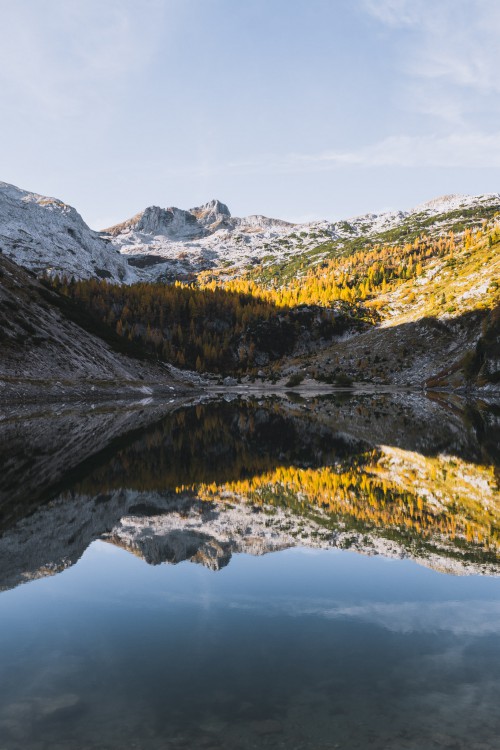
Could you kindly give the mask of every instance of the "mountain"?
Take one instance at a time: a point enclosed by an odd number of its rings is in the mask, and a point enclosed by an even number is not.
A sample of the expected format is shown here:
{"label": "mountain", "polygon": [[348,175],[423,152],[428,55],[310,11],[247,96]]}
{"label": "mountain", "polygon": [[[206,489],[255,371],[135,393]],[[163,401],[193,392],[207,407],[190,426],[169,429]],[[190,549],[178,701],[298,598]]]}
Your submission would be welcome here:
{"label": "mountain", "polygon": [[295,276],[299,267],[301,273],[333,256],[348,255],[361,246],[413,241],[422,234],[437,236],[452,230],[459,232],[466,226],[477,227],[500,211],[500,194],[466,195],[449,195],[434,199],[411,210],[367,214],[335,222],[324,221],[296,224],[259,215],[233,217],[225,204],[215,199],[203,205],[186,210],[174,207],[164,208],[152,205],[126,221],[99,232],[90,229],[76,210],[60,200],[42,196],[0,181],[0,250],[17,263],[37,273],[61,274],[78,278],[100,278],[119,283],[130,283],[137,280],[146,281],[192,279],[205,270],[223,279],[251,272],[255,278],[273,275],[279,283]]}
{"label": "mountain", "polygon": [[37,273],[63,274],[80,278],[100,277],[119,282],[128,282],[134,280],[134,274],[126,261],[108,241],[88,227],[76,210],[58,199],[45,197],[0,181],[0,251],[17,263]]}
{"label": "mountain", "polygon": [[[499,325],[500,279],[500,195],[496,193],[475,196],[449,195],[429,201],[411,210],[368,214],[343,221],[293,224],[261,216],[233,217],[225,204],[216,199],[189,210],[151,206],[132,218],[100,233],[90,230],[76,210],[61,202],[0,183],[0,251],[12,260],[39,275],[64,277],[52,280],[56,294],[48,304],[59,308],[53,312],[106,341],[117,353],[219,375],[266,379],[296,385],[307,377],[330,384],[353,381],[387,385],[451,388],[477,386],[498,390],[500,358]],[[55,329],[34,308],[28,294],[35,281],[19,276],[25,295],[21,305],[11,299],[13,313],[5,311],[2,334],[9,356],[4,358],[3,375],[64,377],[66,361],[73,377],[96,376],[98,369],[68,356],[53,357],[37,342],[51,340],[51,330],[64,330],[60,316]],[[4,279],[20,274],[20,268],[9,271]],[[162,282],[189,281],[177,287]],[[111,378],[111,370],[103,363],[103,372]],[[155,283],[133,286],[134,281]]]}
{"label": "mountain", "polygon": [[141,269],[141,277],[149,280],[186,278],[201,271],[230,266],[242,267],[255,261],[266,252],[267,244],[277,242],[291,232],[295,225],[279,220],[257,215],[242,218],[232,217],[227,206],[215,199],[203,205],[186,210],[173,207],[161,208],[153,205],[126,221],[103,231],[102,236],[108,238],[116,249],[126,255],[131,265]]}
{"label": "mountain", "polygon": [[304,268],[319,262],[333,252],[348,253],[362,241],[376,243],[412,241],[422,233],[439,234],[455,229],[459,231],[464,222],[480,226],[482,221],[500,211],[500,194],[486,194],[477,196],[449,195],[434,199],[411,210],[368,214],[334,222],[319,221],[303,224],[294,224],[258,215],[241,218],[232,217],[226,205],[215,199],[203,206],[187,210],[151,206],[127,221],[103,231],[102,236],[110,240],[113,246],[128,257],[129,263],[139,269],[141,278],[149,280],[188,279],[203,271],[210,271],[224,277],[230,277],[258,266],[265,270],[277,270],[286,277],[286,268],[295,268],[299,258]]}
{"label": "mountain", "polygon": [[134,233],[160,236],[178,240],[197,238],[214,232],[222,226],[227,225],[230,218],[230,213],[226,205],[217,200],[213,200],[203,206],[186,211],[175,207],[163,208],[156,206],[151,206],[130,219],[104,231],[115,237],[125,234]]}

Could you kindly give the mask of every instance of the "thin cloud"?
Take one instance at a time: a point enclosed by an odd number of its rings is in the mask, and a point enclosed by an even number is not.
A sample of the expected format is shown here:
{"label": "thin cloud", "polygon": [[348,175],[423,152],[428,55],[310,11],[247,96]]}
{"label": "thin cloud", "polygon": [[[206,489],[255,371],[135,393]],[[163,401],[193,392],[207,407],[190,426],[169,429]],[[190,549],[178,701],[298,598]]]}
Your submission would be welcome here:
{"label": "thin cloud", "polygon": [[424,9],[421,4],[417,0],[410,2],[407,0],[364,0],[364,6],[371,14],[383,23],[394,26],[412,26],[421,20]]}
{"label": "thin cloud", "polygon": [[293,153],[282,155],[265,154],[258,157],[225,162],[219,161],[211,163],[171,166],[165,166],[163,173],[171,176],[210,177],[223,174],[234,175],[269,174],[295,174],[332,171],[345,167],[374,168],[383,167],[408,168],[500,168],[500,133],[471,132],[450,134],[445,136],[433,135],[412,136],[402,135],[391,136],[358,149],[344,150],[329,150],[317,153]]}
{"label": "thin cloud", "polygon": [[429,602],[375,603],[358,606],[341,607],[323,612],[326,617],[346,617],[363,620],[393,632],[409,634],[419,632],[436,632],[443,631],[455,634],[479,637],[500,633],[500,603],[495,601],[475,601],[472,606],[467,602],[450,601],[446,602]]}
{"label": "thin cloud", "polygon": [[100,103],[105,104],[106,96],[113,96],[113,87],[133,71],[147,64],[158,39],[159,22],[168,4],[159,0],[144,0],[139,7],[130,0],[110,0],[104,4],[91,0],[68,3],[64,0],[52,0],[48,9],[46,4],[37,2],[3,3],[0,7],[0,83],[4,106],[12,105],[17,109],[54,119],[77,116]]}
{"label": "thin cloud", "polygon": [[[417,601],[387,602],[367,602],[359,605],[325,600],[301,599],[282,597],[276,597],[271,601],[265,603],[265,610],[268,617],[285,614],[291,617],[312,616],[335,620],[346,619],[365,622],[391,632],[405,634],[447,632],[458,636],[481,637],[500,634],[500,602],[488,600],[476,600],[472,603],[467,601],[421,602]],[[263,600],[250,597],[239,597],[232,599],[228,605],[231,609],[263,611]],[[223,603],[222,599],[214,598],[213,602],[219,604]]]}
{"label": "thin cloud", "polygon": [[413,32],[413,37],[404,37],[407,69],[416,77],[435,79],[444,83],[472,89],[482,93],[500,92],[500,79],[498,72],[500,65],[500,48],[497,41],[500,30],[500,6],[496,0],[477,0],[473,4],[468,0],[435,0],[432,4],[425,0],[364,0],[364,7],[375,18],[387,26],[398,29],[405,28]]}
{"label": "thin cloud", "polygon": [[391,136],[369,146],[355,150],[343,152],[329,152],[310,158],[311,163],[317,162],[325,167],[331,166],[354,165],[365,167],[424,167],[465,168],[469,167],[482,168],[500,167],[500,133],[489,134],[481,133],[459,133],[445,136],[428,135],[418,136]]}

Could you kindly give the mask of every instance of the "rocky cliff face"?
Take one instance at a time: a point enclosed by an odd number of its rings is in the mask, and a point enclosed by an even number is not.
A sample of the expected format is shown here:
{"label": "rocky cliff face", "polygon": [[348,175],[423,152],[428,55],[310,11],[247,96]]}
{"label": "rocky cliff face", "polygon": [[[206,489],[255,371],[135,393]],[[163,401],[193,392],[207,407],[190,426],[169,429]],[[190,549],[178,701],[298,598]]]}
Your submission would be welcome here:
{"label": "rocky cliff face", "polygon": [[189,213],[193,215],[201,225],[205,227],[210,231],[216,231],[221,225],[230,223],[227,221],[232,218],[228,207],[217,199],[213,199],[202,206],[190,209]]}
{"label": "rocky cliff face", "polygon": [[101,398],[104,390],[112,397],[119,394],[144,397],[153,391],[143,381],[159,384],[163,388],[176,386],[180,391],[190,377],[186,374],[173,375],[173,370],[157,363],[128,356],[119,339],[104,341],[99,335],[107,332],[98,331],[90,320],[81,319],[65,298],[50,290],[32,274],[0,254],[0,402],[11,399],[44,398],[54,395],[64,399],[80,392],[91,398]]}
{"label": "rocky cliff face", "polygon": [[252,215],[244,218],[232,217],[228,207],[216,198],[203,205],[186,210],[173,207],[163,208],[152,206],[128,220],[105,230],[102,234],[109,239],[118,250],[127,256],[140,275],[149,280],[182,278],[203,270],[229,264],[241,267],[266,251],[269,242],[279,241],[294,230],[295,225],[260,215]]}
{"label": "rocky cliff face", "polygon": [[126,261],[109,242],[88,227],[75,209],[59,200],[46,197],[20,189],[0,181],[0,250],[17,263],[38,273],[60,274],[77,278],[99,277],[119,282],[133,281],[134,273]]}
{"label": "rocky cliff face", "polygon": [[[119,238],[123,235],[157,235],[174,240],[184,240],[196,238],[200,238],[216,231],[224,225],[229,225],[231,215],[226,205],[215,199],[208,203],[196,208],[185,210],[174,207],[162,208],[153,205],[126,221],[103,231],[114,238]],[[118,240],[114,240],[116,245]]]}

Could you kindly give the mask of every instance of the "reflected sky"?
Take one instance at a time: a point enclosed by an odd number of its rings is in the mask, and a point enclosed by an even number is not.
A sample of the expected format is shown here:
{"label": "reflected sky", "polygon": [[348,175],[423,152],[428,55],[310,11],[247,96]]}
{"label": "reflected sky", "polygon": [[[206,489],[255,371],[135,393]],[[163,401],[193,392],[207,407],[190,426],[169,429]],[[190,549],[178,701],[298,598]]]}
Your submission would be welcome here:
{"label": "reflected sky", "polygon": [[75,566],[55,576],[43,578],[0,595],[0,661],[3,670],[0,691],[0,738],[9,748],[68,747],[297,747],[402,747],[433,747],[436,740],[480,742],[494,742],[500,728],[496,707],[500,698],[500,578],[454,577],[421,567],[411,561],[369,557],[346,551],[287,550],[259,557],[236,555],[228,568],[215,572],[189,562],[153,566],[104,542],[94,542]]}

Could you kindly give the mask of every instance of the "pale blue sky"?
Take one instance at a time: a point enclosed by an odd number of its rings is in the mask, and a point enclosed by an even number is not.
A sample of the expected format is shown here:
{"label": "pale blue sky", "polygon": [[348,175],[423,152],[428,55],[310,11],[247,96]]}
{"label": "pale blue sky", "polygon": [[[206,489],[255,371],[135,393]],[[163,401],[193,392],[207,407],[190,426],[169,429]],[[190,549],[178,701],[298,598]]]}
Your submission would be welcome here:
{"label": "pale blue sky", "polygon": [[150,205],[192,207],[216,197],[227,203],[234,215],[257,213],[298,221],[340,217],[392,208],[405,208],[444,193],[500,191],[500,2],[496,0],[0,0],[0,179],[37,192],[57,196],[76,206],[91,226],[97,229],[124,219]]}

